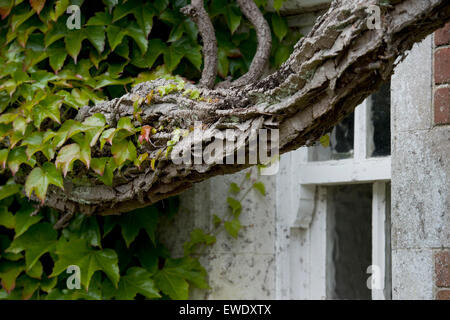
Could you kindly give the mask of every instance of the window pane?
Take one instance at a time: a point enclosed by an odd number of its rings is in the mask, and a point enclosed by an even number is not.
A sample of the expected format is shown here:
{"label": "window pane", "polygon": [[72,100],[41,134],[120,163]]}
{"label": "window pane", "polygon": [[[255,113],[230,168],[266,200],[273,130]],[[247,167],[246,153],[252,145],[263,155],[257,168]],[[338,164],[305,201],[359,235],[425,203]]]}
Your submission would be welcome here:
{"label": "window pane", "polygon": [[372,296],[371,291],[367,286],[367,280],[370,275],[366,273],[367,269],[372,263],[372,184],[360,184],[331,187],[327,189],[328,198],[327,203],[327,299],[359,299],[370,300]]}
{"label": "window pane", "polygon": [[318,142],[313,146],[309,148],[309,161],[322,161],[344,159],[351,158],[353,157],[354,135],[354,113],[351,113],[333,129],[330,135],[330,141],[329,146],[325,147],[319,142]]}
{"label": "window pane", "polygon": [[371,109],[371,123],[373,130],[373,146],[368,150],[373,150],[369,155],[373,157],[380,156],[387,156],[391,154],[390,132],[390,101],[391,97],[390,92],[390,83],[386,83],[375,93],[369,98]]}

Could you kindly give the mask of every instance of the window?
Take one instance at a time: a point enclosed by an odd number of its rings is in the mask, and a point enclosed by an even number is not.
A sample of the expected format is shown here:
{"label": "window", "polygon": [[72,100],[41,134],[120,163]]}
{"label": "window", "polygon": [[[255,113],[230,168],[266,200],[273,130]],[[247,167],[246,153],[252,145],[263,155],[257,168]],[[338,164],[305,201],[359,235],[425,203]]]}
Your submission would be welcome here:
{"label": "window", "polygon": [[[291,226],[289,247],[290,253],[290,290],[291,298],[363,299],[391,299],[390,270],[390,186],[391,170],[390,147],[390,83],[381,87],[379,91],[367,99],[351,114],[335,127],[330,135],[330,145],[326,148],[319,144],[307,148],[303,148],[290,156],[291,165],[296,162],[297,172],[286,172],[286,180],[295,188],[295,183],[300,184],[299,208],[295,221]],[[280,191],[280,197],[286,200],[288,195]],[[287,211],[282,203],[279,208]],[[370,277],[370,288],[367,281]]]}

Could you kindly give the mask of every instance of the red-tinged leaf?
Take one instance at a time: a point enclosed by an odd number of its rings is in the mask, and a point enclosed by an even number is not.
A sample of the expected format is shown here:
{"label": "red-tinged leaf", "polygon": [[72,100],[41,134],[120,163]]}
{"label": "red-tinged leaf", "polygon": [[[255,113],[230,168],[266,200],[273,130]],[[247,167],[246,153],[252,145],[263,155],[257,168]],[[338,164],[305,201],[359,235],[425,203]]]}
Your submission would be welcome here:
{"label": "red-tinged leaf", "polygon": [[152,132],[152,127],[148,125],[146,125],[142,127],[140,136],[139,137],[139,142],[142,144],[144,140],[150,143],[149,138]]}
{"label": "red-tinged leaf", "polygon": [[1,18],[4,19],[8,16],[13,6],[14,2],[13,0],[7,0],[1,2],[0,11]]}
{"label": "red-tinged leaf", "polygon": [[30,0],[30,2],[31,6],[39,15],[44,6],[46,1],[44,0]]}

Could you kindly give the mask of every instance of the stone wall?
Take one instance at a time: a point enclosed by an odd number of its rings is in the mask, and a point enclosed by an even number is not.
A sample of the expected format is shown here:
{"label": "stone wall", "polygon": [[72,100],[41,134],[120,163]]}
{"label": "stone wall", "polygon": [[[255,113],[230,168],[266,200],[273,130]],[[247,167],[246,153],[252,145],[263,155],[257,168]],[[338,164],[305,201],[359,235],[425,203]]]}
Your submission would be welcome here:
{"label": "stone wall", "polygon": [[446,30],[440,32],[435,37],[431,36],[415,47],[406,59],[397,68],[392,80],[392,258],[393,299],[429,299],[449,297],[448,291],[437,289],[444,285],[449,286],[446,282],[439,282],[443,270],[448,273],[450,268],[449,260],[441,257],[447,255],[450,243],[450,127],[448,122],[449,98],[448,86],[450,82],[450,60],[448,30],[448,25]]}

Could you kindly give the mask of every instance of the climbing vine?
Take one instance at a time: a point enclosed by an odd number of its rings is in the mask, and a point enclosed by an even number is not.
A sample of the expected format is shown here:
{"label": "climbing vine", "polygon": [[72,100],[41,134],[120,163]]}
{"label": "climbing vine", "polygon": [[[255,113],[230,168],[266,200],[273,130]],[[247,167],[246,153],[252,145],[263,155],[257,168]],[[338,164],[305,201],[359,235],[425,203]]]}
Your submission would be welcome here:
{"label": "climbing vine", "polygon": [[[187,133],[177,128],[169,128],[171,137],[164,151],[152,156],[145,152],[144,144],[151,144],[153,135],[168,128],[142,125],[140,118],[144,108],[151,108],[154,95],[164,96],[176,90],[192,100],[209,99],[186,85],[191,81],[197,81],[201,75],[202,59],[197,27],[191,20],[180,13],[180,9],[188,4],[187,0],[159,0],[151,1],[129,0],[107,0],[94,2],[61,0],[0,0],[0,165],[1,169],[0,204],[0,276],[2,287],[0,298],[79,299],[187,298],[189,287],[207,288],[206,271],[191,254],[200,244],[214,244],[214,235],[195,229],[190,240],[185,245],[185,258],[174,259],[158,241],[156,232],[159,217],[166,215],[173,216],[177,210],[176,199],[167,200],[156,205],[120,216],[104,217],[77,215],[64,230],[54,230],[53,226],[58,220],[59,213],[42,206],[50,184],[63,189],[65,177],[79,184],[94,180],[112,186],[124,167],[139,166],[148,161],[154,171],[159,157],[168,157],[173,147]],[[244,20],[238,6],[233,1],[210,0],[206,7],[217,31],[219,64],[217,81],[238,77],[247,71],[257,45],[256,35],[252,26]],[[138,83],[164,77],[168,81],[144,98],[135,97],[133,118],[119,118],[115,127],[110,127],[102,114],[95,114],[81,121],[72,119],[79,109],[121,96]],[[286,20],[276,13],[266,12],[266,18],[271,24],[273,35],[271,66],[275,68],[286,60],[301,34],[288,31]],[[231,209],[229,218],[213,217],[217,228],[222,227],[235,238],[240,228],[239,217],[241,211],[240,198],[230,197],[226,200]],[[77,264],[83,270],[80,290],[66,289],[67,267]],[[70,29],[66,26],[68,5],[79,5],[81,12],[81,29]],[[265,194],[264,186],[254,181],[250,188]],[[238,195],[243,185],[232,184],[230,192]],[[257,4],[263,9],[266,5],[266,0],[257,0]],[[277,0],[273,5],[279,10],[283,1]]]}

